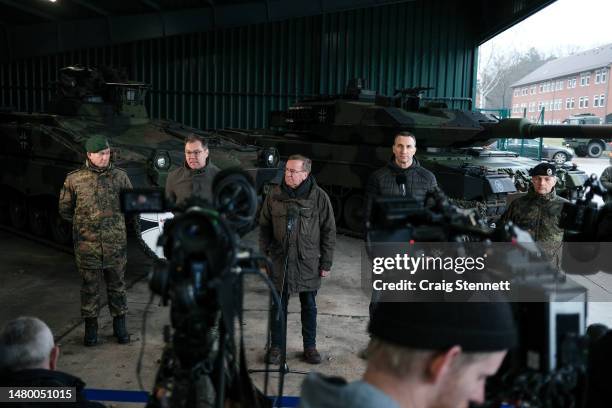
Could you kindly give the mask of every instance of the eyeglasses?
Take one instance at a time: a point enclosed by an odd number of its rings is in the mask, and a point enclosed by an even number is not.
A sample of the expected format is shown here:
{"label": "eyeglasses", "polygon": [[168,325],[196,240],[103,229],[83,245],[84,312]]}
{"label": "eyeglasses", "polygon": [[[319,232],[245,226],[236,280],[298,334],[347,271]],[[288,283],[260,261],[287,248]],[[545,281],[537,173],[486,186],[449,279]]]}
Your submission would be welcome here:
{"label": "eyeglasses", "polygon": [[285,173],[289,173],[293,175],[294,174],[298,173],[305,172],[305,170],[297,170],[286,168],[285,171]]}
{"label": "eyeglasses", "polygon": [[185,155],[188,156],[198,156],[203,153],[203,150],[196,150],[194,151],[185,151]]}

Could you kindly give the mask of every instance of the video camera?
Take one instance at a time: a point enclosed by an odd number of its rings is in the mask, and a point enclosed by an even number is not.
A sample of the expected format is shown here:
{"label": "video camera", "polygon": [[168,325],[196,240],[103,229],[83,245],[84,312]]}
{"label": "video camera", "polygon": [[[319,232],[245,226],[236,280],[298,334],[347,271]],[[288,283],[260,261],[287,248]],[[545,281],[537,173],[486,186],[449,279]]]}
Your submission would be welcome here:
{"label": "video camera", "polygon": [[[397,243],[404,248],[416,247],[419,242],[432,242],[433,251],[447,247],[452,248],[453,256],[467,256],[475,247],[478,254],[488,250],[489,259],[497,260],[492,269],[501,267],[514,288],[519,287],[522,295],[518,299],[510,299],[519,333],[519,346],[508,357],[488,388],[486,407],[579,407],[584,394],[588,352],[594,336],[586,336],[586,289],[570,280],[558,269],[553,266],[545,253],[527,232],[510,223],[498,225],[495,229],[489,228],[476,212],[456,207],[439,190],[428,194],[423,204],[411,198],[397,197],[376,197],[367,207],[371,208],[366,225],[366,245],[370,258],[379,255],[377,243]],[[477,301],[478,297],[467,299],[445,294],[437,298],[426,298],[425,301]],[[486,281],[499,272],[488,269],[486,274],[478,276],[476,280]],[[525,292],[534,297],[526,300],[521,299]],[[433,278],[428,270],[428,280]],[[594,226],[586,221],[583,225]]]}
{"label": "video camera", "polygon": [[239,236],[253,228],[257,209],[257,197],[249,175],[237,168],[220,171],[213,183],[213,203],[197,198],[190,198],[178,206],[169,205],[162,190],[137,189],[121,192],[122,211],[126,213],[157,213],[172,211],[176,216],[166,221],[157,245],[162,246],[165,259],[157,259],[149,278],[149,285],[152,293],[160,296],[164,305],[170,304],[171,327],[165,327],[164,334],[166,343],[154,388],[147,407],[223,407],[229,400],[234,406],[257,407],[270,406],[270,402],[252,384],[247,372],[241,331],[239,348],[234,341],[236,320],[242,321],[242,276],[248,273],[256,274],[263,278],[277,302],[278,296],[265,274],[261,272],[261,265],[268,262],[266,258],[241,245]]}
{"label": "video camera", "polygon": [[569,273],[584,275],[596,273],[600,271],[612,271],[612,202],[599,208],[594,201],[594,196],[606,197],[607,191],[594,174],[585,181],[583,195],[573,203],[564,204],[561,215],[559,226],[564,229],[564,246],[563,269]]}

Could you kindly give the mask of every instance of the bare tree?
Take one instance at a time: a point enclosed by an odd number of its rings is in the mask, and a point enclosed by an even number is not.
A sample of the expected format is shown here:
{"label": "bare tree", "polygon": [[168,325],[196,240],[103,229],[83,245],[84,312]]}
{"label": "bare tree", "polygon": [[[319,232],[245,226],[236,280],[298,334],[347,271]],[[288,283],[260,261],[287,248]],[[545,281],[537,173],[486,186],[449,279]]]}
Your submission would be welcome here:
{"label": "bare tree", "polygon": [[510,87],[512,84],[553,58],[551,57],[547,58],[532,47],[526,52],[521,52],[514,50],[493,50],[489,53],[484,62],[479,56],[479,73],[478,77],[477,90],[479,94],[479,108],[508,108],[511,100],[511,91]]}

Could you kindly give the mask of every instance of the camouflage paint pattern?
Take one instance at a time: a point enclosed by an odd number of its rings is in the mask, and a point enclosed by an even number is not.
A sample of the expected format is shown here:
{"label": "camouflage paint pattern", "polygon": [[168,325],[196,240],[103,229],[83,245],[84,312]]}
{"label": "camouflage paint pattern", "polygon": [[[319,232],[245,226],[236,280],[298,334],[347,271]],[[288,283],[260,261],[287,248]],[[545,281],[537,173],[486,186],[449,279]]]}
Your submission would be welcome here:
{"label": "camouflage paint pattern", "polygon": [[[330,196],[335,212],[350,229],[359,229],[363,224],[364,191],[369,175],[389,161],[394,137],[399,131],[411,131],[417,138],[417,158],[423,167],[433,172],[442,190],[456,203],[485,210],[486,215],[492,222],[501,216],[512,195],[526,193],[530,180],[528,170],[538,164],[536,160],[519,157],[514,153],[486,149],[497,138],[529,138],[545,137],[562,138],[570,134],[594,135],[612,132],[612,126],[572,126],[536,125],[525,119],[498,119],[490,115],[472,111],[448,108],[444,102],[423,102],[415,95],[419,92],[401,91],[401,97],[389,97],[356,87],[352,83],[343,95],[321,96],[297,102],[286,111],[273,112],[271,119],[274,131],[243,133],[241,140],[249,144],[277,147],[282,159],[298,152],[313,159],[313,175]],[[569,196],[574,195],[587,178],[586,173],[568,166],[558,167],[558,193]]]}

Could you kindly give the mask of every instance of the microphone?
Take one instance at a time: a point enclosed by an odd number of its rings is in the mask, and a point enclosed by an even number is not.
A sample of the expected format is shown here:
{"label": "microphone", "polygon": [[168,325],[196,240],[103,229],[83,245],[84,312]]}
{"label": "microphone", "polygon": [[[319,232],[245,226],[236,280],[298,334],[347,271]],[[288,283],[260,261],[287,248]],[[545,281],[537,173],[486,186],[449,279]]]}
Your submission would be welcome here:
{"label": "microphone", "polygon": [[404,197],[406,196],[407,190],[406,186],[407,184],[407,178],[406,174],[402,173],[396,175],[396,183],[398,184],[400,191],[400,195]]}

